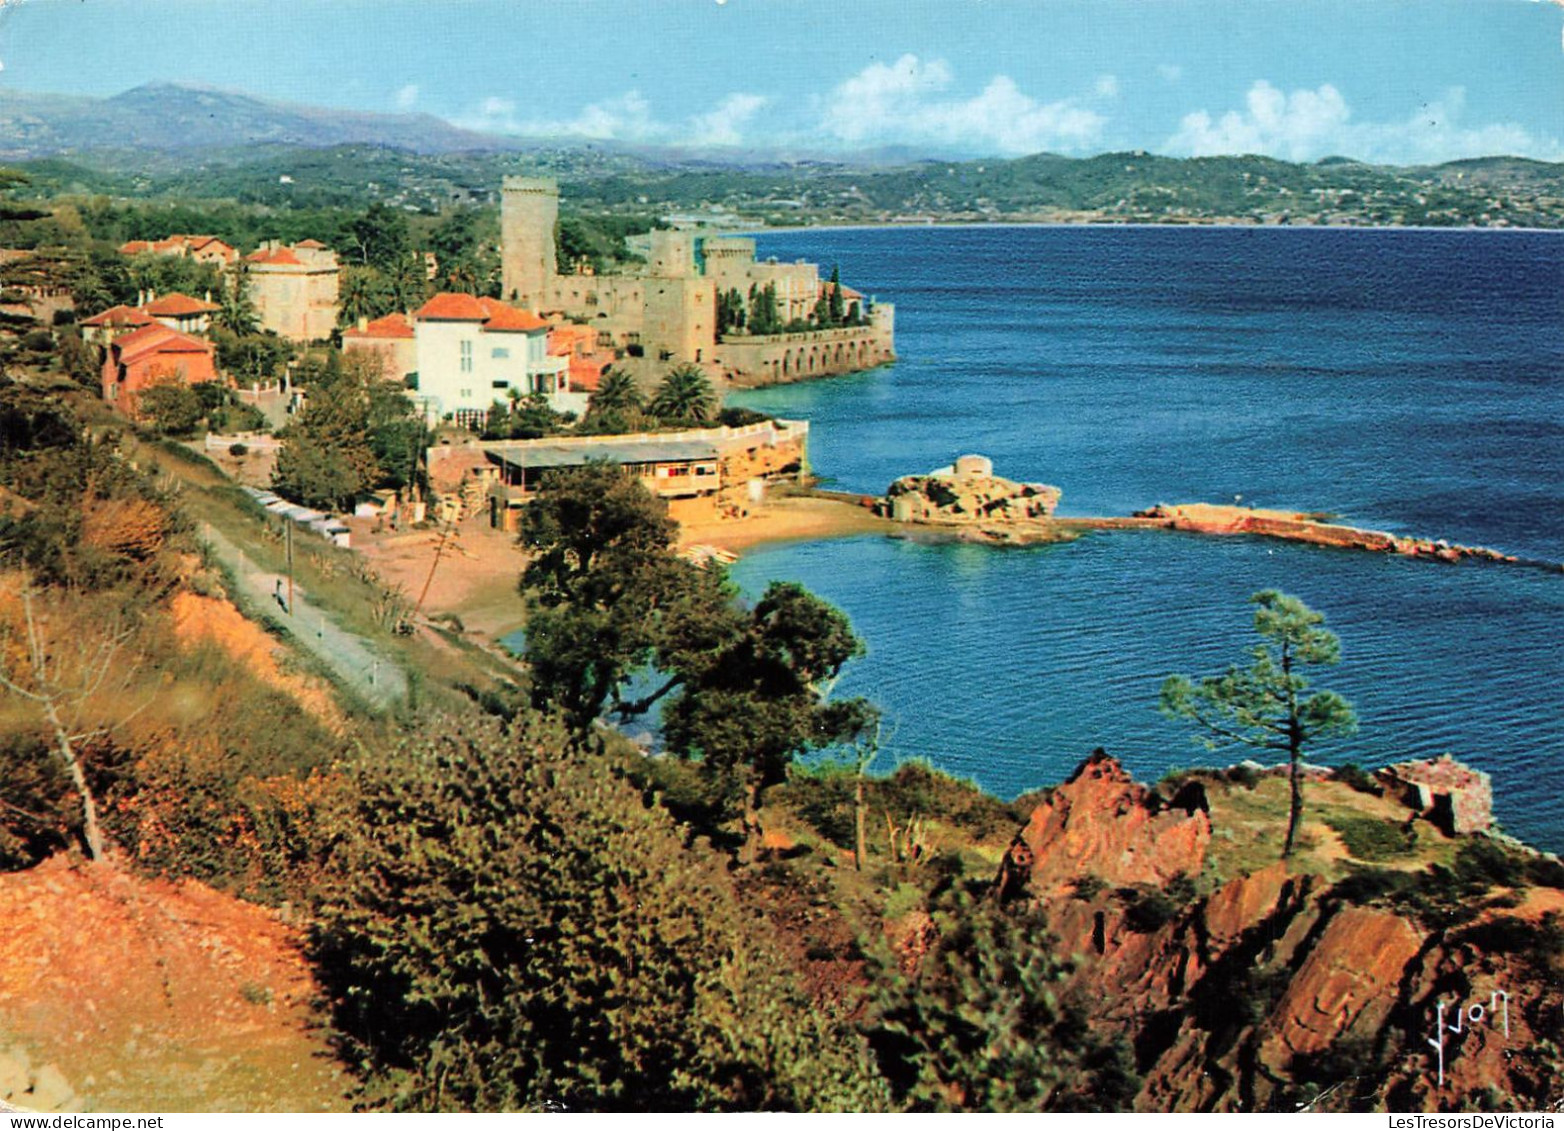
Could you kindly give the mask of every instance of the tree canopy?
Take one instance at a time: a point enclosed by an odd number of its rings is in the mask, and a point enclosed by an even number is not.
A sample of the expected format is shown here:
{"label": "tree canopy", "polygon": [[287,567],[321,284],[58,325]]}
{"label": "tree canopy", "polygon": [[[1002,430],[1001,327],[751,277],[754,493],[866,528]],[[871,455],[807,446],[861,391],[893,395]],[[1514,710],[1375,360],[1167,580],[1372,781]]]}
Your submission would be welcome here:
{"label": "tree canopy", "polygon": [[[663,704],[663,734],[670,750],[699,762],[743,803],[746,841],[753,847],[763,790],[781,781],[793,759],[807,750],[849,741],[871,722],[874,710],[862,699],[832,701],[827,693],[844,664],[864,650],[843,613],[794,584],[773,584],[753,608],[746,607],[720,570],[698,568],[672,553],[676,527],[636,477],[621,468],[601,464],[552,474],[523,517],[521,539],[535,555],[521,578],[528,605],[526,656],[531,668],[535,703],[563,710],[580,742],[607,708],[626,721]],[[650,672],[657,687],[642,697],[626,699],[623,692],[635,674]]]}
{"label": "tree canopy", "polygon": [[1292,854],[1302,811],[1302,753],[1305,746],[1325,738],[1349,735],[1356,730],[1356,717],[1349,703],[1333,691],[1307,693],[1311,683],[1297,670],[1300,665],[1334,665],[1340,658],[1339,638],[1321,626],[1325,618],[1297,598],[1270,589],[1254,594],[1254,628],[1261,638],[1247,667],[1233,665],[1222,675],[1202,678],[1197,684],[1181,674],[1168,677],[1161,690],[1160,708],[1167,717],[1192,721],[1204,732],[1203,740],[1211,747],[1235,743],[1288,753],[1292,800],[1283,856]]}
{"label": "tree canopy", "polygon": [[716,416],[719,404],[717,395],[709,379],[699,365],[684,363],[675,366],[669,371],[655,391],[650,406],[650,412],[661,419],[706,424]]}

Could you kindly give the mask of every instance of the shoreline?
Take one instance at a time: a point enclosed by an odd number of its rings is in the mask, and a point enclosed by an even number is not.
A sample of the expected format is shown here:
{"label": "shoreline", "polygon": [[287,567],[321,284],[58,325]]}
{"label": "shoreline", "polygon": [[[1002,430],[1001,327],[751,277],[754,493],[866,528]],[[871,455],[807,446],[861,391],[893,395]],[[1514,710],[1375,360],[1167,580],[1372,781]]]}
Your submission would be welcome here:
{"label": "shoreline", "polygon": [[[927,544],[960,543],[1004,549],[1063,544],[1099,531],[1159,531],[1214,537],[1248,536],[1321,547],[1454,564],[1471,562],[1527,566],[1550,573],[1564,573],[1564,564],[1521,558],[1491,550],[1322,522],[1317,512],[1260,510],[1216,504],[1159,506],[1128,516],[1059,516],[1019,523],[933,523],[899,522],[871,513],[860,495],[819,492],[773,498],[743,519],[680,526],[674,550],[697,559],[713,556],[725,562],[776,547],[875,535]],[[380,578],[414,600],[429,585],[421,614],[427,619],[458,618],[465,633],[498,642],[523,624],[516,583],[525,562],[513,539],[471,519],[455,528],[436,566],[433,561],[440,538],[434,530],[387,535],[371,533],[368,520],[353,521],[355,548]]]}

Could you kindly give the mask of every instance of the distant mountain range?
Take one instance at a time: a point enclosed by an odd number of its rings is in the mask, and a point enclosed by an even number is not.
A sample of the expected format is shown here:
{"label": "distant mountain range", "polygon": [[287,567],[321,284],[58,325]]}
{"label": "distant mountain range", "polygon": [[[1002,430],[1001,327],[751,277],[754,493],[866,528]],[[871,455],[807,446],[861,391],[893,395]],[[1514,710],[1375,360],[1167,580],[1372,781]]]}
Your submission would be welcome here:
{"label": "distant mountain range", "polygon": [[430,114],[376,114],[274,102],[233,91],[179,83],[153,83],[106,98],[29,93],[0,89],[0,159],[12,160],[76,154],[95,150],[136,148],[160,151],[189,151],[259,145],[284,145],[317,148],[363,143],[389,146],[421,153],[520,149],[527,144],[523,140],[463,130]]}
{"label": "distant mountain range", "polygon": [[1339,157],[1297,164],[1257,155],[1178,159],[1138,151],[1073,158],[1043,153],[1015,159],[962,159],[901,149],[843,153],[797,149],[712,149],[489,134],[462,129],[429,114],[375,114],[280,103],[210,87],[164,83],[141,86],[107,99],[0,91],[0,163],[23,167],[39,196],[93,195],[172,200],[222,199],[265,208],[361,208],[374,201],[433,215],[451,204],[493,206],[504,173],[522,171],[553,176],[564,186],[570,206],[584,212],[648,214],[671,208],[718,214],[756,225],[1014,220],[1062,222],[1211,222],[1564,227],[1564,165],[1494,156],[1413,168],[1376,167]]}
{"label": "distant mountain range", "polygon": [[[754,150],[649,145],[578,138],[519,137],[466,130],[427,113],[390,114],[350,111],[274,101],[231,90],[186,83],[150,83],[107,98],[21,92],[0,88],[0,162],[78,156],[94,153],[135,151],[177,158],[273,147],[323,149],[349,145],[382,146],[422,154],[527,152],[541,148],[606,150],[656,165],[789,165],[813,161],[843,164],[841,154],[799,148]],[[853,154],[850,163],[859,167],[903,164],[932,155],[900,147],[888,147]]]}

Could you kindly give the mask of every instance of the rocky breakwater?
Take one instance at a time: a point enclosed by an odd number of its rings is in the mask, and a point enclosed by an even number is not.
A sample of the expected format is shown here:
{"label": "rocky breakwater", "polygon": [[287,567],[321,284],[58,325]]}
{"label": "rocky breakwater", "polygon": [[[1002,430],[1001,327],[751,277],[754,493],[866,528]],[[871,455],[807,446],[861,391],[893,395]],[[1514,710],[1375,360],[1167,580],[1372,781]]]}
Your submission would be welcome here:
{"label": "rocky breakwater", "polygon": [[979,455],[963,455],[951,465],[923,475],[905,476],[893,482],[875,509],[877,513],[901,523],[936,529],[947,535],[967,540],[1001,543],[1022,543],[1059,540],[1074,536],[1056,527],[1051,518],[1062,494],[1057,487],[1039,483],[1020,483],[994,476],[991,460]]}
{"label": "rocky breakwater", "polygon": [[[1305,829],[1310,846],[1291,861],[1278,860],[1285,810],[1285,778],[1276,772],[1200,771],[1160,793],[1134,781],[1118,762],[1098,751],[1038,806],[1006,852],[996,883],[996,898],[1041,906],[1053,935],[1036,943],[1074,958],[1059,997],[1083,1011],[1094,1033],[1131,1049],[1140,1086],[1133,1107],[1142,1111],[1365,1110],[1540,1110],[1564,1102],[1564,869],[1553,859],[1480,836],[1450,836],[1391,791],[1333,780],[1312,783]],[[1334,827],[1365,829],[1372,820],[1384,838],[1336,838]],[[1398,835],[1406,850],[1380,851]]]}
{"label": "rocky breakwater", "polygon": [[1172,505],[1160,504],[1136,513],[1134,517],[1165,528],[1204,534],[1238,534],[1259,535],[1299,542],[1455,562],[1469,559],[1513,563],[1519,559],[1491,549],[1458,545],[1441,540],[1420,539],[1326,522],[1321,514],[1249,508],[1239,506],[1195,503]]}

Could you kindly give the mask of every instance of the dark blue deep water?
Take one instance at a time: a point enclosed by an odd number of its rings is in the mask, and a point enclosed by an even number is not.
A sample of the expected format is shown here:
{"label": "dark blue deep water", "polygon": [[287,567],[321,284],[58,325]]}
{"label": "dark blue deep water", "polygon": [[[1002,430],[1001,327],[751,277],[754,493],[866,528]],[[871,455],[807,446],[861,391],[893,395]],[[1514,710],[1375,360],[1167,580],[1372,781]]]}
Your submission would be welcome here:
{"label": "dark blue deep water", "polygon": [[[1564,235],[1516,232],[1079,228],[870,229],[762,235],[761,253],[840,265],[844,280],[897,306],[899,363],[870,373],[743,394],[738,402],[810,422],[814,468],[843,488],[879,494],[898,475],[927,471],[967,451],[993,456],[997,474],[1061,486],[1064,514],[1123,514],[1159,501],[1229,501],[1335,512],[1352,524],[1490,546],[1534,558],[1564,562]],[[1494,774],[1500,823],[1533,843],[1564,851],[1564,574],[1525,568],[1419,562],[1279,543],[1146,532],[1095,535],[1072,544],[1021,550],[909,543],[876,537],[779,547],[747,555],[733,574],[752,593],[774,578],[798,579],[847,611],[871,652],[851,666],[838,690],[874,698],[888,717],[882,767],[920,756],[1006,796],[1059,779],[1098,744],[1152,780],[1171,767],[1215,760],[1154,708],[1165,674],[1215,672],[1252,643],[1247,596],[1264,587],[1293,592],[1324,613],[1343,641],[1343,663],[1316,678],[1352,699],[1362,720],[1358,736],[1319,747],[1316,761],[1373,763],[1447,751]]]}

